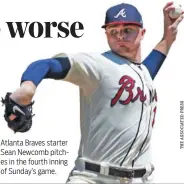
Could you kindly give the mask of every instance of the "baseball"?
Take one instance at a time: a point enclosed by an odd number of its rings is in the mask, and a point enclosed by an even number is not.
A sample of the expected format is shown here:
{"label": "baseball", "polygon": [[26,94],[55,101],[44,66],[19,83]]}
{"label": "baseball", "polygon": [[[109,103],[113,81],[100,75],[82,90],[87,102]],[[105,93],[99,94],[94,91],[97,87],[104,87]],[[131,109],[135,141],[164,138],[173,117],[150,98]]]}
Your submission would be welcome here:
{"label": "baseball", "polygon": [[170,18],[175,19],[177,19],[182,13],[182,6],[180,5],[174,5],[175,9],[169,12],[169,14]]}

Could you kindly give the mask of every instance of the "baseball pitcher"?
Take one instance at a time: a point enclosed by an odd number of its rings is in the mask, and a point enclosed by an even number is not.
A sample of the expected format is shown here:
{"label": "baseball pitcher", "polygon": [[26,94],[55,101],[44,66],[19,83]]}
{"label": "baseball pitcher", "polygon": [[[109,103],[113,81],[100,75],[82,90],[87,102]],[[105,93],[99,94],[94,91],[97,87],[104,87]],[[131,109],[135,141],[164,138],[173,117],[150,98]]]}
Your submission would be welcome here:
{"label": "baseball pitcher", "polygon": [[130,4],[122,3],[109,8],[106,13],[105,23],[102,27],[105,31],[110,50],[103,53],[78,53],[74,54],[60,53],[51,58],[37,61],[30,64],[22,75],[20,88],[12,93],[7,93],[5,97],[2,101],[5,106],[5,119],[8,123],[8,126],[15,132],[25,132],[31,129],[33,115],[32,108],[33,104],[32,99],[36,91],[37,87],[43,79],[49,78],[59,80],[67,81],[80,86],[80,105],[81,141],[78,156],[75,163],[75,167],[71,172],[66,183],[115,183],[148,182],[149,178],[153,174],[154,167],[151,160],[150,151],[150,142],[152,131],[155,121],[157,98],[156,90],[154,86],[153,81],[168,53],[171,46],[176,38],[178,25],[183,20],[183,14],[174,20],[169,17],[169,12],[174,9],[173,3],[167,3],[163,9],[164,19],[164,34],[161,40],[143,62],[141,56],[141,42],[145,34],[145,30],[141,14],[136,7]]}

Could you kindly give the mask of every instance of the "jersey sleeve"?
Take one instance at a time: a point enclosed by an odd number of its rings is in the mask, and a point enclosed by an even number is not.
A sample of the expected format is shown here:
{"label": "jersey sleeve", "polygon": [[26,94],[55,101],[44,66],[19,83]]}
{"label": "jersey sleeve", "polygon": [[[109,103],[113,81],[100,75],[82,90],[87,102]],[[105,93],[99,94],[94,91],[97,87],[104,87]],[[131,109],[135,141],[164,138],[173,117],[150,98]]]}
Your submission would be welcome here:
{"label": "jersey sleeve", "polygon": [[67,81],[79,86],[81,88],[82,88],[86,95],[92,92],[98,87],[103,75],[102,70],[102,64],[99,59],[92,54],[86,53],[68,54],[62,53],[54,56],[54,58],[67,57],[69,60],[71,67],[67,75],[67,76],[62,80]]}
{"label": "jersey sleeve", "polygon": [[147,68],[153,80],[155,78],[162,65],[166,58],[166,55],[165,55],[159,51],[154,49],[144,60],[143,63]]}

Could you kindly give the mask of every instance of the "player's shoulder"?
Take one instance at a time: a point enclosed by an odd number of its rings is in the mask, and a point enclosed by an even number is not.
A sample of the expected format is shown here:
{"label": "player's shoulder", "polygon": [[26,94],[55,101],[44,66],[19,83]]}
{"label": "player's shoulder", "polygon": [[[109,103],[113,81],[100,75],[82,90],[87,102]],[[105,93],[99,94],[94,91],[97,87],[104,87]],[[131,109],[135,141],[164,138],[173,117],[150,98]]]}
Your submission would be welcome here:
{"label": "player's shoulder", "polygon": [[151,76],[147,67],[142,63],[141,66],[142,71],[148,80],[149,79],[151,82],[152,80]]}
{"label": "player's shoulder", "polygon": [[104,57],[102,53],[96,52],[82,52],[72,53],[66,52],[68,53],[59,53],[53,56],[54,58],[59,57],[67,57],[70,61],[74,60],[73,61],[83,62],[81,61],[92,62],[100,62],[98,63],[102,62],[103,63],[106,58]]}
{"label": "player's shoulder", "polygon": [[101,53],[97,52],[79,52],[75,54],[73,54],[73,57],[79,57],[93,60],[98,61],[104,60],[105,58]]}
{"label": "player's shoulder", "polygon": [[144,72],[149,74],[149,70],[148,69],[144,64],[145,63],[141,63],[141,67]]}

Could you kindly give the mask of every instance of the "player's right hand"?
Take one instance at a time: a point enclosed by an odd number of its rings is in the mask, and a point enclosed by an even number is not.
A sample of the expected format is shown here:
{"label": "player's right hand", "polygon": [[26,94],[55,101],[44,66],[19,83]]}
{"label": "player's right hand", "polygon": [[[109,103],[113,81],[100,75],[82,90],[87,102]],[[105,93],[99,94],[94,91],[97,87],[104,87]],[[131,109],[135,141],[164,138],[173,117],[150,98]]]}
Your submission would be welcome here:
{"label": "player's right hand", "polygon": [[169,15],[169,12],[173,10],[174,10],[175,6],[174,8],[174,4],[173,2],[169,2],[164,6],[163,10],[164,18],[164,40],[165,40],[170,44],[172,44],[176,39],[177,34],[178,30],[178,27],[180,23],[183,19],[183,14],[176,19],[172,19]]}

